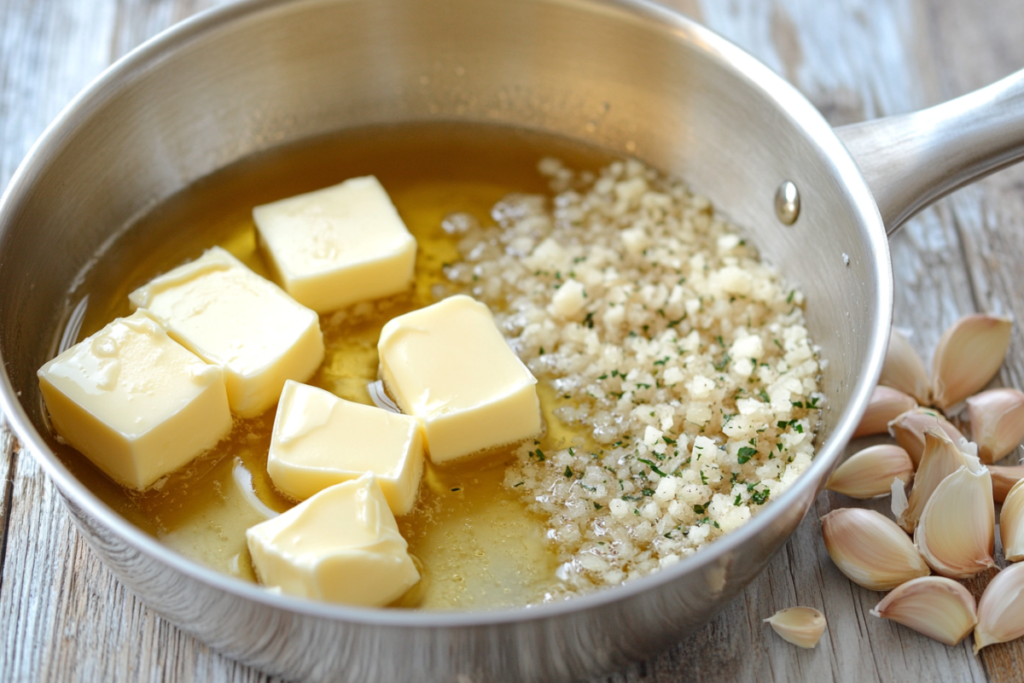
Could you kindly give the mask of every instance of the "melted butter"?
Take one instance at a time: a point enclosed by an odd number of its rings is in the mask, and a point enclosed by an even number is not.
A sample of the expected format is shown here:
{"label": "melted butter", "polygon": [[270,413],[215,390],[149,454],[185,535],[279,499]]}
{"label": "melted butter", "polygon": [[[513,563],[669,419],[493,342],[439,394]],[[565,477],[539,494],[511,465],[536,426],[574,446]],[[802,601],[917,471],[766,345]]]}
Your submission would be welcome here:
{"label": "melted butter", "polygon": [[[321,317],[327,355],[310,382],[348,400],[371,404],[367,384],[377,379],[377,342],[382,326],[393,317],[434,302],[446,283],[442,266],[458,260],[457,238],[445,233],[440,224],[449,213],[469,213],[486,222],[492,206],[506,194],[546,191],[535,165],[545,154],[558,156],[574,167],[596,168],[610,160],[606,155],[551,137],[484,125],[418,124],[355,131],[267,153],[214,174],[159,206],[117,241],[88,275],[84,289],[91,297],[79,339],[89,336],[114,318],[130,314],[127,294],[155,277],[219,244],[263,277],[271,276],[257,249],[251,207],[369,174],[377,175],[418,244],[415,285],[408,291],[369,307],[361,305]],[[428,462],[416,507],[397,521],[424,578],[394,605],[430,609],[482,609],[536,602],[557,589],[557,557],[546,539],[544,519],[528,510],[525,500],[502,484],[511,453],[510,449],[436,468]],[[265,469],[275,410],[235,424],[231,434],[213,450],[139,494],[119,488],[73,450],[50,443],[71,470],[116,511],[181,554],[244,580],[255,581],[245,541],[245,529],[295,504],[275,489]],[[552,412],[564,400],[542,383],[537,385],[548,429],[539,446],[552,451],[572,443],[590,447],[585,436],[560,423]]]}

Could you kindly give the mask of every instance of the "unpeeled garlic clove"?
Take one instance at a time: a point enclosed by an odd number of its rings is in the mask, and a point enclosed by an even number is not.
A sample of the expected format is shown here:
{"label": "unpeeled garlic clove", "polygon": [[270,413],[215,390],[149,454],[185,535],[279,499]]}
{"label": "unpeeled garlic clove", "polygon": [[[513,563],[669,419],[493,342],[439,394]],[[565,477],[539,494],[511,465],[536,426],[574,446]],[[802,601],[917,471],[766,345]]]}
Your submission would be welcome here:
{"label": "unpeeled garlic clove", "polygon": [[983,463],[991,463],[999,461],[1015,449],[1024,437],[1024,393],[1012,388],[999,388],[982,392],[966,399],[972,437],[979,447],[979,457]]}
{"label": "unpeeled garlic clove", "polygon": [[940,339],[934,355],[932,367],[933,384],[932,389],[932,403],[944,410],[964,400],[984,387],[995,375],[1002,364],[1009,346],[1012,323],[1009,318],[980,314],[963,317],[946,330]]}
{"label": "unpeeled garlic clove", "polygon": [[955,444],[964,437],[946,418],[936,411],[926,408],[917,408],[900,415],[888,425],[890,433],[901,447],[905,449],[916,466],[919,464],[925,447],[925,431],[931,428],[938,428],[945,432]]}
{"label": "unpeeled garlic clove", "polygon": [[771,617],[764,619],[764,622],[769,623],[778,635],[788,642],[803,648],[814,648],[819,641],[826,627],[826,621],[824,615],[816,609],[805,607],[794,607],[778,611]]}
{"label": "unpeeled garlic clove", "polygon": [[874,388],[867,408],[852,438],[864,436],[887,433],[889,423],[905,412],[915,409],[918,405],[912,397],[896,389],[886,386],[879,385]]}
{"label": "unpeeled garlic clove", "polygon": [[1003,502],[1009,492],[1016,483],[1024,478],[1024,465],[1008,466],[1001,466],[989,465],[988,468],[992,477],[994,500],[997,502]]}
{"label": "unpeeled garlic clove", "polygon": [[976,600],[967,589],[955,581],[942,577],[930,576],[912,580],[897,587],[884,598],[871,613],[876,616],[894,621],[950,646],[957,645],[978,623]]}
{"label": "unpeeled garlic clove", "polygon": [[930,390],[927,373],[919,355],[903,335],[893,328],[891,332],[890,338],[879,383],[897,390],[914,398],[919,404],[929,404]]}
{"label": "unpeeled garlic clove", "polygon": [[1000,514],[1000,533],[1004,554],[1007,560],[1013,562],[1024,560],[1024,481],[1019,481],[1009,492],[1005,499]]}
{"label": "unpeeled garlic clove", "polygon": [[928,500],[940,483],[948,476],[967,464],[967,457],[944,431],[930,427],[925,433],[925,447],[915,475],[915,483],[911,491],[905,512],[897,518],[897,522],[909,533],[913,533]]}
{"label": "unpeeled garlic clove", "polygon": [[827,551],[839,570],[857,584],[872,590],[882,591],[889,590],[909,580],[928,575],[931,571],[907,535],[892,521],[875,511],[858,508],[843,508],[829,513],[821,518],[822,532]]}
{"label": "unpeeled garlic clove", "polygon": [[928,500],[915,529],[914,542],[925,561],[938,574],[952,578],[967,578],[995,565],[993,556],[995,524],[991,477],[987,469],[974,458],[967,457],[968,463],[941,481]]}
{"label": "unpeeled garlic clove", "polygon": [[826,488],[851,497],[861,499],[872,498],[890,493],[893,480],[898,478],[907,484],[914,475],[914,464],[903,448],[889,444],[884,444],[867,448],[857,452],[836,468],[828,481]]}
{"label": "unpeeled garlic clove", "polygon": [[983,593],[978,605],[978,622],[974,632],[974,653],[991,644],[1006,642],[1024,636],[1024,564],[1013,564],[999,572],[990,582]]}

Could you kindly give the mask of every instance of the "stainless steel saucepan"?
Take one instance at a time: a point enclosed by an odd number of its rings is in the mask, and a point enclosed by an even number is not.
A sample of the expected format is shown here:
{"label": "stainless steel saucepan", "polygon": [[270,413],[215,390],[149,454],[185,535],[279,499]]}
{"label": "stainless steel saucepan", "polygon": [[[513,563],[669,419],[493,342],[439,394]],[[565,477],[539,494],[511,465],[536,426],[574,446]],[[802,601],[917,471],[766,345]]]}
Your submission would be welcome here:
{"label": "stainless steel saucepan", "polygon": [[[150,41],[110,69],[61,114],[19,169],[0,203],[0,345],[3,407],[22,442],[57,484],[83,536],[128,587],[166,618],[228,656],[286,678],[329,681],[522,681],[571,679],[606,671],[666,647],[699,626],[749,582],[796,528],[841,455],[879,374],[890,324],[893,285],[886,236],[919,208],[957,187],[1018,158],[1024,142],[1024,85],[1019,76],[929,111],[833,130],[796,90],[742,50],[681,16],[640,0],[252,0],[205,13]],[[348,608],[276,596],[188,561],[119,517],[72,475],[51,450],[52,437],[45,428],[35,372],[52,355],[78,276],[110,241],[150,207],[215,170],[269,148],[354,126],[414,120],[485,121],[555,133],[633,156],[687,179],[748,232],[764,255],[807,293],[807,324],[829,363],[821,385],[827,397],[817,457],[807,473],[749,524],[684,562],[639,581],[562,603],[506,611],[443,613]]]}

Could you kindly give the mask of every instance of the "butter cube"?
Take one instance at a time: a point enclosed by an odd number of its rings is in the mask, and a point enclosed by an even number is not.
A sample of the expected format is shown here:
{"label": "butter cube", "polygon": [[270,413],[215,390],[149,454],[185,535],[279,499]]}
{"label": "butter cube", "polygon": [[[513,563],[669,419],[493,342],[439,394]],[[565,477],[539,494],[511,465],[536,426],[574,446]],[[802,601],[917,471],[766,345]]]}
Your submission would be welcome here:
{"label": "butter cube", "polygon": [[542,427],[536,380],[507,344],[487,307],[469,297],[460,295],[393,319],[384,326],[378,344],[381,375],[389,392],[403,412],[419,418],[423,426],[429,454],[433,462],[440,463],[538,435]]}
{"label": "butter cube", "polygon": [[373,175],[348,180],[338,185],[253,208],[253,215],[260,237],[260,244],[287,292],[299,302],[321,313],[334,310],[354,303],[395,294],[407,288],[412,282],[417,245],[379,181]]}
{"label": "butter cube", "polygon": [[254,273],[224,249],[214,247],[196,260],[172,270],[133,292],[128,298],[135,307],[147,309],[172,337],[201,358],[224,369],[229,402],[232,411],[242,417],[254,417],[276,404],[286,379],[304,381],[313,374],[323,359],[324,347],[317,314],[297,303],[274,284]]}
{"label": "butter cube", "polygon": [[380,606],[393,602],[419,580],[420,576],[407,551],[407,542],[400,534],[394,517],[372,472],[359,478],[327,488],[287,512],[247,530],[247,542],[257,576],[262,584],[290,595],[353,605]]}
{"label": "butter cube", "polygon": [[403,515],[409,512],[415,503],[424,466],[421,429],[416,419],[374,407],[343,400],[324,390],[289,380],[285,385],[278,407],[269,450],[268,472],[276,487],[286,494],[300,500],[307,498],[330,486],[373,472],[394,514]]}
{"label": "butter cube", "polygon": [[207,364],[172,339],[142,310],[128,317],[115,320],[100,331],[49,361],[37,373],[51,421],[59,435],[118,483],[140,491],[212,447],[231,430],[232,422],[221,368]]}

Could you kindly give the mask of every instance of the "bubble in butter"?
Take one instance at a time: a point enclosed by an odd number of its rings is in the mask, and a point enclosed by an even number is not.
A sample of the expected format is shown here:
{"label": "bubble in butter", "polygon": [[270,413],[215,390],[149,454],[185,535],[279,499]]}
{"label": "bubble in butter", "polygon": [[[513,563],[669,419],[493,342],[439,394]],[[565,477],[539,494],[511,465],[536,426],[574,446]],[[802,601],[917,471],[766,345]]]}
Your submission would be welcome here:
{"label": "bubble in butter", "polygon": [[368,473],[355,480],[329,487],[280,516],[249,528],[246,535],[254,567],[262,585],[289,595],[352,605],[383,606],[397,599],[419,580],[420,576],[408,552],[393,515],[373,474]]}
{"label": "bubble in butter", "polygon": [[422,421],[430,459],[437,464],[538,435],[542,428],[540,406],[536,390],[536,380],[507,344],[487,307],[466,295],[458,295],[393,319],[384,325],[378,344],[381,375],[387,388],[404,413],[416,416]]}
{"label": "bubble in butter", "polygon": [[269,452],[267,470],[276,487],[289,496],[300,500],[305,499],[330,486],[356,478],[368,471],[373,472],[394,514],[406,515],[415,503],[423,471],[423,447],[419,423],[413,418],[341,399],[322,389],[289,380],[285,385],[277,411]]}
{"label": "bubble in butter", "polygon": [[230,432],[232,424],[222,372],[218,367],[209,365],[170,338],[145,311],[141,310],[128,317],[118,319],[45,364],[38,372],[41,390],[54,426],[61,436],[117,482],[139,491],[212,447]]}
{"label": "bubble in butter", "polygon": [[199,258],[154,279],[128,296],[136,308],[146,308],[171,336],[203,359],[224,369],[229,402],[232,411],[242,417],[255,417],[276,403],[286,380],[305,381],[314,373],[324,356],[324,346],[317,314],[294,301],[277,286],[254,273],[226,250],[215,246]]}

